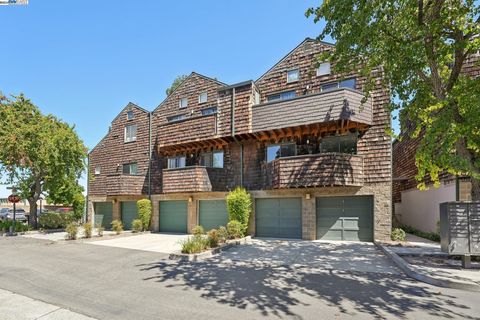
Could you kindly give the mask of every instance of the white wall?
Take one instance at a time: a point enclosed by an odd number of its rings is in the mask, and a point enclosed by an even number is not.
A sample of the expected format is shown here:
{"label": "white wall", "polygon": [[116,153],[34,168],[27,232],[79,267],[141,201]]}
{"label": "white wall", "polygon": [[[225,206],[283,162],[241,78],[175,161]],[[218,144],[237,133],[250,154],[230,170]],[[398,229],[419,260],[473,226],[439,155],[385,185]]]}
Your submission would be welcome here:
{"label": "white wall", "polygon": [[401,192],[401,203],[395,203],[395,213],[402,224],[408,225],[413,227],[416,229],[428,232],[436,232],[437,226],[437,221],[439,221],[439,204],[443,202],[456,200],[456,193],[455,182],[453,181],[447,185],[442,184],[438,189],[430,186],[429,190],[424,190],[412,189]]}

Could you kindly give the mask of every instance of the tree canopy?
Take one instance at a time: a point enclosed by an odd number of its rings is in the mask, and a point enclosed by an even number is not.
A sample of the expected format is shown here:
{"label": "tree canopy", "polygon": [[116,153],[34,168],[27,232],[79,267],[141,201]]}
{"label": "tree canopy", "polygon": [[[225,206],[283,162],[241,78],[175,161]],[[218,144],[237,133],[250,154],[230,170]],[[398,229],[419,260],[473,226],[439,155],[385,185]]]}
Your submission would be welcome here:
{"label": "tree canopy", "polygon": [[176,77],[169,88],[166,89],[166,94],[167,96],[171,94],[180,84],[182,82],[189,76],[187,75],[180,75]]}
{"label": "tree canopy", "polygon": [[72,204],[78,202],[78,198],[83,189],[77,182],[84,170],[87,149],[79,138],[72,126],[51,115],[42,115],[39,109],[29,100],[22,95],[8,99],[0,94],[0,119],[2,119],[0,127],[0,177],[2,181],[16,186],[21,196],[30,202],[30,216],[36,218],[36,202],[42,195],[47,197],[50,202],[57,203]]}
{"label": "tree canopy", "polygon": [[425,177],[429,177],[438,186],[440,173],[445,172],[457,175],[467,175],[472,177],[472,195],[475,200],[480,198],[480,77],[474,78],[464,72],[466,64],[480,61],[478,54],[480,47],[479,1],[470,0],[374,0],[370,1],[352,0],[325,0],[320,6],[307,9],[306,17],[313,17],[315,23],[324,18],[326,25],[319,38],[332,37],[336,43],[336,48],[331,56],[318,57],[335,61],[335,69],[340,72],[347,72],[359,68],[361,74],[367,77],[366,93],[370,92],[376,79],[372,71],[379,68],[383,75],[382,83],[391,93],[390,111],[400,110],[400,119],[403,132],[408,132],[413,137],[420,137],[421,141],[416,154],[417,176],[420,188],[425,188]]}

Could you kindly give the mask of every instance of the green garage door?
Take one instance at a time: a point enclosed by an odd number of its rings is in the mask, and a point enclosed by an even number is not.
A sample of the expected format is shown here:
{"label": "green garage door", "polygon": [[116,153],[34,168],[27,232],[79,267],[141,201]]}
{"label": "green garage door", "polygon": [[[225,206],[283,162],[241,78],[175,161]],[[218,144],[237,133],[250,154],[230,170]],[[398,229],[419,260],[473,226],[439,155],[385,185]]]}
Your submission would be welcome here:
{"label": "green garage door", "polygon": [[291,238],[302,239],[301,198],[282,198],[260,199],[256,198],[255,201],[255,212],[256,234],[257,237]]}
{"label": "green garage door", "polygon": [[370,196],[351,196],[349,197],[322,197],[316,198],[317,239],[328,240],[368,241],[373,241],[373,198]]}
{"label": "green garage door", "polygon": [[228,215],[226,207],[226,200],[199,200],[199,224],[207,231],[216,228],[220,226],[226,226],[228,222]]}
{"label": "green garage door", "polygon": [[100,225],[106,229],[107,230],[111,229],[113,207],[111,202],[95,202],[94,205],[94,222],[95,226],[99,226]]}
{"label": "green garage door", "polygon": [[187,201],[180,200],[182,201],[160,201],[159,210],[160,210],[159,219],[160,227],[159,225],[160,232],[187,233],[187,227],[188,205]]}
{"label": "green garage door", "polygon": [[126,230],[130,230],[132,226],[132,221],[136,219],[138,219],[138,213],[136,201],[127,201],[125,202],[121,202],[121,217],[124,229]]}

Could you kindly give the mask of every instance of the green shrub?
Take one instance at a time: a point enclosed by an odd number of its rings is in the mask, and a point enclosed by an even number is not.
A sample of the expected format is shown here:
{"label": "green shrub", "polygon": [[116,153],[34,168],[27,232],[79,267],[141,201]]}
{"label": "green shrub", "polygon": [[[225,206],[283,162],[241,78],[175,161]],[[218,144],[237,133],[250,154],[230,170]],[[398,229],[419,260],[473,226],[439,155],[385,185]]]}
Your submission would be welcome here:
{"label": "green shrub", "polygon": [[394,228],[391,233],[391,240],[396,241],[405,241],[406,235],[405,231],[404,231],[400,228]]}
{"label": "green shrub", "polygon": [[78,230],[78,226],[75,222],[71,222],[66,226],[65,230],[67,233],[67,239],[70,240],[74,240],[77,238]]}
{"label": "green shrub", "polygon": [[143,199],[138,201],[137,202],[137,206],[139,218],[142,224],[142,230],[144,231],[149,229],[151,219],[152,211],[152,205],[150,200],[148,199]]}
{"label": "green shrub", "polygon": [[83,226],[85,238],[91,238],[92,236],[92,224],[90,223],[87,223],[83,224]]}
{"label": "green shrub", "polygon": [[246,232],[248,226],[248,222],[251,212],[252,202],[251,195],[243,188],[238,187],[229,193],[226,198],[227,208],[228,213],[229,217],[229,221],[237,220],[241,225],[243,230],[242,234]]}
{"label": "green shrub", "polygon": [[51,212],[40,215],[39,220],[39,224],[40,228],[45,229],[62,229],[66,228],[67,225],[75,220],[72,213],[58,213]]}
{"label": "green shrub", "polygon": [[121,221],[117,220],[113,220],[111,224],[112,226],[112,230],[116,232],[117,236],[118,235],[123,231],[123,225]]}
{"label": "green shrub", "polygon": [[192,236],[180,243],[182,247],[181,252],[184,253],[191,254],[195,253],[199,253],[205,251],[208,247],[208,239],[207,239],[202,236]]}
{"label": "green shrub", "polygon": [[426,232],[418,230],[410,226],[406,225],[402,225],[401,228],[402,229],[407,233],[409,233],[417,236],[423,238],[436,242],[440,242],[440,236],[438,233],[432,232]]}
{"label": "green shrub", "polygon": [[212,248],[218,247],[218,245],[220,241],[218,231],[215,229],[210,229],[212,230],[208,231],[207,236],[208,245],[211,249]]}
{"label": "green shrub", "polygon": [[78,193],[74,195],[72,203],[73,210],[72,215],[74,220],[77,221],[81,220],[83,216],[84,212],[85,204],[85,198],[83,194],[82,193]]}
{"label": "green shrub", "polygon": [[135,232],[141,232],[143,229],[143,225],[142,220],[138,219],[136,219],[132,221],[132,231]]}
{"label": "green shrub", "polygon": [[103,233],[105,229],[103,226],[99,225],[97,225],[97,236],[102,237],[103,235]]}
{"label": "green shrub", "polygon": [[204,234],[205,234],[204,228],[202,226],[198,225],[197,225],[192,228],[192,234],[195,236],[200,236]]}
{"label": "green shrub", "polygon": [[229,238],[227,228],[223,226],[220,226],[218,230],[218,234],[219,242],[222,243],[227,242],[225,241]]}
{"label": "green shrub", "polygon": [[230,239],[237,239],[243,237],[244,233],[244,229],[242,225],[239,221],[233,220],[227,224],[227,231]]}

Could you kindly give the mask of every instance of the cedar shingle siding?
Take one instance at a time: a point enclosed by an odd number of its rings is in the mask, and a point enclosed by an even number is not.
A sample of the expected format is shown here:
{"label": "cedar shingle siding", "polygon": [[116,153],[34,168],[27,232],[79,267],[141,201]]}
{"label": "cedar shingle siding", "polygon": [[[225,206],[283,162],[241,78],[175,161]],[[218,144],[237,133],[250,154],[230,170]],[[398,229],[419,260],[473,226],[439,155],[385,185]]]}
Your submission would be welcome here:
{"label": "cedar shingle siding", "polygon": [[[96,166],[101,166],[101,173],[89,181],[89,195],[102,199],[113,200],[115,212],[116,196],[145,197],[150,189],[153,198],[162,200],[190,198],[194,194],[222,199],[227,191],[242,185],[255,195],[270,196],[280,195],[302,197],[301,188],[320,195],[375,195],[375,238],[389,238],[391,219],[391,140],[384,130],[390,127],[389,113],[384,107],[389,101],[389,94],[378,85],[367,100],[363,102],[362,86],[366,80],[354,74],[346,75],[332,74],[316,76],[317,54],[334,49],[331,45],[307,39],[256,81],[248,81],[229,86],[214,79],[193,72],[151,114],[130,103],[112,123],[111,131],[90,153],[90,173],[94,172]],[[355,155],[321,151],[320,146],[325,136],[354,135],[356,140]],[[267,164],[267,147],[272,144],[294,143],[297,156],[292,158],[281,158]],[[316,230],[308,221],[315,221],[314,197],[303,204],[303,238],[314,239]],[[202,153],[223,150],[223,168],[206,168],[201,166]],[[345,79],[355,79],[355,88],[341,88],[322,92],[322,86]],[[137,141],[129,143],[122,141],[126,123],[137,123]],[[184,155],[187,168],[167,169],[167,157]],[[296,98],[282,101],[267,101],[268,96],[294,90]],[[138,163],[138,173],[135,177],[122,174],[122,163]],[[196,201],[189,202],[189,230],[195,223]],[[299,80],[287,83],[287,70],[299,69]],[[158,226],[158,202],[154,200],[154,213],[152,225]],[[127,122],[126,113],[129,109],[134,111],[135,119]],[[199,103],[199,94],[207,92],[207,103]],[[188,98],[188,105],[184,108],[179,107],[181,98]],[[204,114],[207,108],[216,108],[216,113]],[[151,151],[149,156],[149,125],[150,121]]]}

